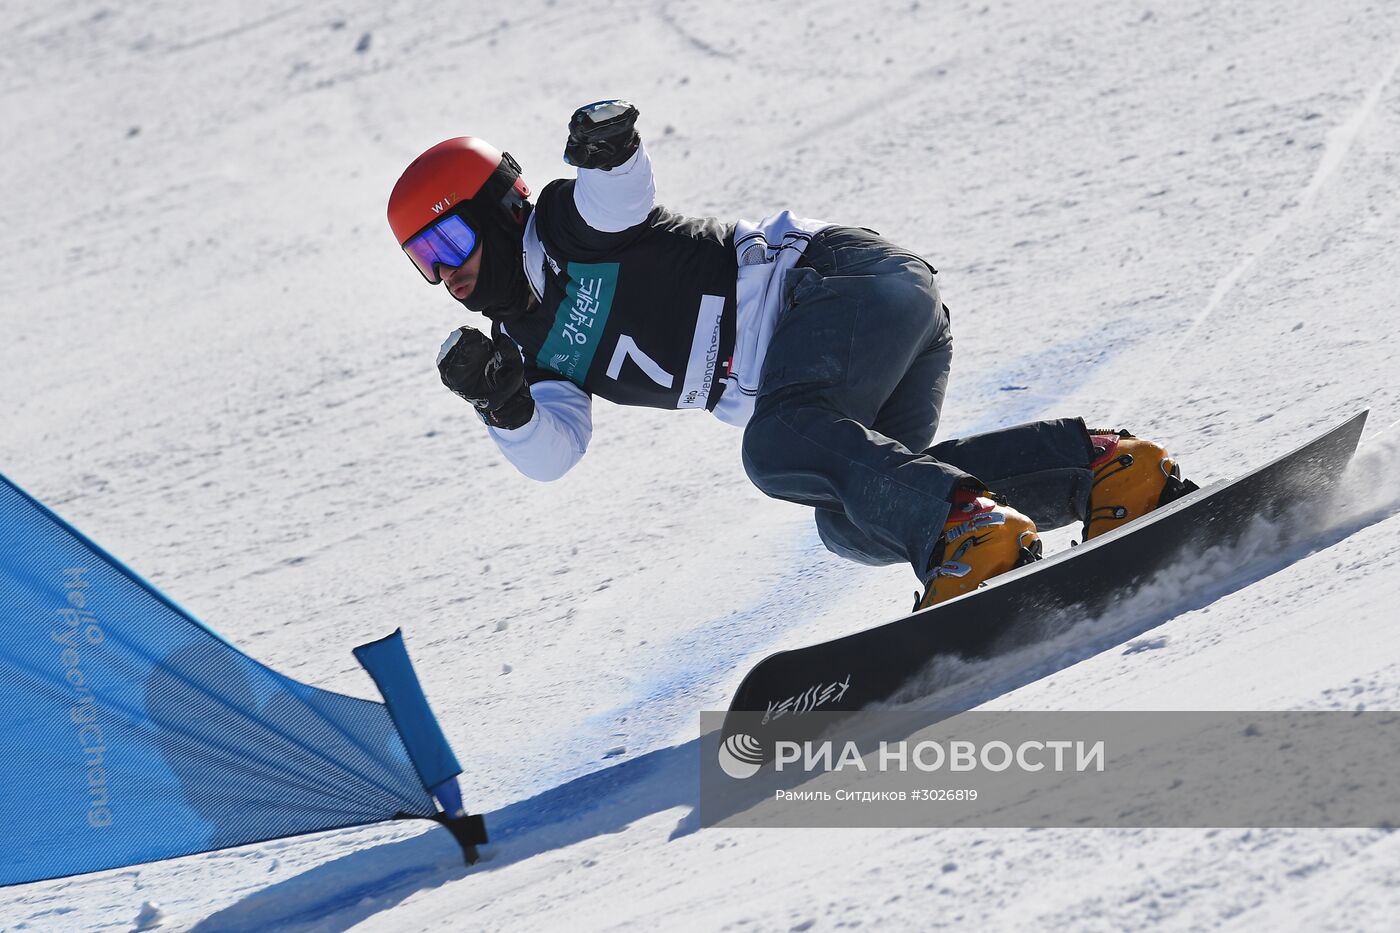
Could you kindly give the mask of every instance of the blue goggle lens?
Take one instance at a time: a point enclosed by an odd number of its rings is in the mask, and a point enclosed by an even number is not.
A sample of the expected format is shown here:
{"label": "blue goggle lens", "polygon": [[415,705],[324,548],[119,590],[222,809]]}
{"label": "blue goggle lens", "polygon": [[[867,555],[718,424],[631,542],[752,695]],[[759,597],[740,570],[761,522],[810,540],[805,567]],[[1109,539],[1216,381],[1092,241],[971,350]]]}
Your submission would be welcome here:
{"label": "blue goggle lens", "polygon": [[469,258],[478,243],[477,234],[462,216],[454,214],[444,218],[407,241],[402,247],[429,283],[436,284],[442,281],[437,269],[439,264],[452,268],[459,266]]}

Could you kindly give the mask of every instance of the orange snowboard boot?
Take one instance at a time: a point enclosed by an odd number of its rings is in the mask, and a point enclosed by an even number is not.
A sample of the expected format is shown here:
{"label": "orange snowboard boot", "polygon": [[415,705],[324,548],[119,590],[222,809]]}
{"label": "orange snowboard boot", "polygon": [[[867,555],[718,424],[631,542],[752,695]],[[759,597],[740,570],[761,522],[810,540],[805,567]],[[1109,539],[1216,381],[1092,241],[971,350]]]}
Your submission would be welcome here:
{"label": "orange snowboard boot", "polygon": [[930,563],[934,570],[926,591],[914,608],[922,609],[973,590],[992,577],[1041,557],[1041,542],[1031,519],[1007,505],[1004,500],[987,490],[973,487],[957,489],[954,493],[950,512]]}
{"label": "orange snowboard boot", "polygon": [[1112,530],[1159,507],[1198,489],[1192,481],[1181,479],[1179,466],[1161,445],[1136,437],[1127,431],[1090,429],[1095,455],[1090,464],[1093,480],[1084,532],[1085,541]]}

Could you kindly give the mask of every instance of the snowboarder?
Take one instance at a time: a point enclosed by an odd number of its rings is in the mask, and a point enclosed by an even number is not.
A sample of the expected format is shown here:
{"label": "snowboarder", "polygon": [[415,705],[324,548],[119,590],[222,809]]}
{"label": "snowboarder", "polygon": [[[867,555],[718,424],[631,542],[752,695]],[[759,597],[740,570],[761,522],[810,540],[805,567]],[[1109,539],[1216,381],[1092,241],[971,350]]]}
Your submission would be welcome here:
{"label": "snowboarder", "polygon": [[441,348],[437,363],[444,385],[472,404],[505,457],[526,475],[545,482],[561,478],[583,455],[591,438],[591,399],[666,409],[702,408],[743,429],[743,464],[752,482],[767,495],[813,507],[821,540],[834,553],[871,565],[908,562],[926,588],[919,608],[965,593],[991,577],[1041,555],[1037,527],[1083,522],[1086,539],[1103,533],[1193,489],[1161,446],[1123,432],[1087,429],[1078,417],[1044,421],[933,444],[953,353],[949,317],[929,263],[869,230],[801,218],[785,211],[756,222],[684,217],[656,205],[651,161],[636,129],[637,107],[613,99],[581,107],[572,117],[563,157],[578,177],[549,183],[533,205],[516,160],[478,139],[458,136],[430,148],[409,165],[391,191],[387,216],[398,241],[425,279],[492,321],[490,337],[468,326],[455,329]]}

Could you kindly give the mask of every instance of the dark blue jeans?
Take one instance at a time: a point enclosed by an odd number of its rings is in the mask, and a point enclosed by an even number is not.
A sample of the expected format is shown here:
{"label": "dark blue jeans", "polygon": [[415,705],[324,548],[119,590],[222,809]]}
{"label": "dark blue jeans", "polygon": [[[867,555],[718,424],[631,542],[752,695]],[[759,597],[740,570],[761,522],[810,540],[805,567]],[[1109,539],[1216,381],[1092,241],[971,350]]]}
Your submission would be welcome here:
{"label": "dark blue jeans", "polygon": [[972,475],[1046,527],[1082,520],[1087,507],[1091,443],[1080,419],[1039,422],[930,446],[938,425],[953,352],[949,320],[930,267],[923,260],[864,229],[837,227],[822,232],[808,245],[803,262],[785,278],[785,306],[769,345],[754,413],[744,432],[743,461],[749,477],[766,495],[815,507],[818,532],[829,551],[874,566],[908,561],[922,581],[927,579],[930,555],[947,516],[952,489]]}

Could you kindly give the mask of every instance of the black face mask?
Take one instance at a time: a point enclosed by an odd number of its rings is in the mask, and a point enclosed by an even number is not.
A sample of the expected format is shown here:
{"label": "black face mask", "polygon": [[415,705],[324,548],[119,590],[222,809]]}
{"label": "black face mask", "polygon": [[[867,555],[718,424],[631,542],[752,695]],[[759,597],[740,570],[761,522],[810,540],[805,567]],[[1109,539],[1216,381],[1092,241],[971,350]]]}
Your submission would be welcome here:
{"label": "black face mask", "polygon": [[464,306],[493,320],[509,320],[525,313],[531,295],[522,259],[524,220],[528,218],[530,206],[527,202],[523,223],[517,224],[495,211],[476,222],[481,233],[482,261],[476,283],[468,299],[459,299]]}

